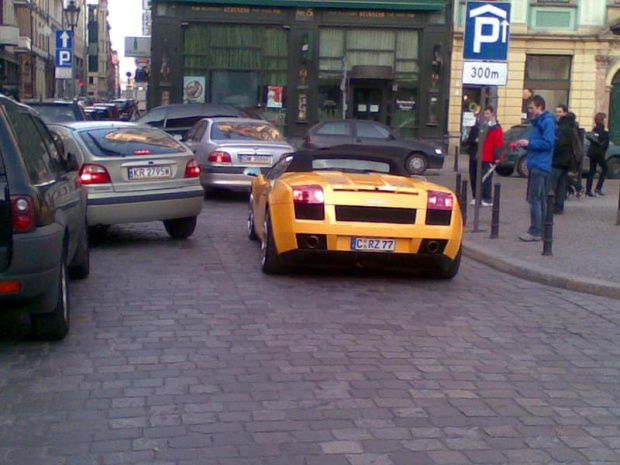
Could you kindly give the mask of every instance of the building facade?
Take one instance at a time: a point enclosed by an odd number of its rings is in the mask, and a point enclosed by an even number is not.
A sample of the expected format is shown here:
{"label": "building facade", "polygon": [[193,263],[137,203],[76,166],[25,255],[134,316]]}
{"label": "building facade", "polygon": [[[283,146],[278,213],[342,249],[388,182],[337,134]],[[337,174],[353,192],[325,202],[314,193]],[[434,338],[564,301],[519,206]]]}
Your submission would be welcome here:
{"label": "building facade", "polygon": [[608,121],[614,142],[620,145],[620,37],[612,34],[612,28],[620,22],[620,0],[512,0],[510,39],[507,86],[496,89],[462,85],[463,57],[463,31],[465,20],[466,1],[455,0],[454,17],[454,34],[448,130],[453,141],[463,138],[472,122],[475,109],[485,103],[493,103],[497,108],[499,119],[505,129],[526,119],[526,98],[534,94],[542,95],[546,99],[548,109],[553,112],[556,105],[565,104],[575,113],[581,125],[589,130],[592,126],[595,113],[603,112],[609,115]]}
{"label": "building facade", "polygon": [[444,134],[449,69],[447,69],[450,21],[446,20],[445,0],[375,0],[342,0],[334,2],[325,0],[230,0],[226,2],[210,0],[157,0],[152,3],[152,61],[149,91],[149,108],[168,103],[195,102],[230,103],[258,109],[290,136],[300,136],[319,120],[351,118],[376,120],[398,129],[403,135],[440,140]]}
{"label": "building facade", "polygon": [[88,14],[87,18],[88,38],[88,80],[86,84],[87,92],[87,97],[95,99],[105,99],[115,97],[114,66],[112,62],[112,54],[110,36],[110,27],[107,19],[108,15],[108,0],[99,0],[98,4],[88,4]]}

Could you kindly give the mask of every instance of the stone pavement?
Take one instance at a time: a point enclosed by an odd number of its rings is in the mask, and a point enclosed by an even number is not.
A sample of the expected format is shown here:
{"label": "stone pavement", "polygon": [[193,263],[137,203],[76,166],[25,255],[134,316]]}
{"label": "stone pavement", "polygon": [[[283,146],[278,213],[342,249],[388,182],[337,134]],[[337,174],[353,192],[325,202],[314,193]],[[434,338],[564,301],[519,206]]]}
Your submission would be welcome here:
{"label": "stone pavement", "polygon": [[[473,232],[474,206],[467,205],[467,223],[463,249],[465,255],[498,269],[530,280],[572,290],[611,297],[620,298],[620,226],[616,225],[616,220],[620,180],[606,180],[604,187],[605,197],[570,199],[566,202],[564,215],[554,215],[553,244],[553,256],[542,256],[543,243],[526,243],[519,241],[518,236],[526,232],[529,225],[529,207],[525,199],[527,179],[515,176],[501,177],[495,174],[493,182],[501,184],[500,223],[499,239],[490,239],[492,208],[481,208],[480,219],[480,232]],[[452,168],[453,158],[448,158],[442,171],[427,172],[428,180],[456,189],[456,173]],[[468,179],[467,166],[461,166],[462,180]],[[460,164],[465,165],[466,157],[461,157]],[[468,200],[473,197],[468,187]]]}

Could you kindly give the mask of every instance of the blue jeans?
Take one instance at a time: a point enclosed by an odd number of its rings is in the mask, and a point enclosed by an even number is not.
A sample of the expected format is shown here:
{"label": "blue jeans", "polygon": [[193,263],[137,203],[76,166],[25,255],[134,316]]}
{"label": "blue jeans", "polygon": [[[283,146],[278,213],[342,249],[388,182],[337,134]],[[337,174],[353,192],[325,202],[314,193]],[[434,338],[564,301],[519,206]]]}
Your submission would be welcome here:
{"label": "blue jeans", "polygon": [[533,236],[542,237],[543,229],[543,224],[546,213],[546,207],[547,183],[548,173],[539,169],[533,169],[529,171],[529,182],[527,196],[527,200],[530,206],[530,218],[531,224],[528,233]]}

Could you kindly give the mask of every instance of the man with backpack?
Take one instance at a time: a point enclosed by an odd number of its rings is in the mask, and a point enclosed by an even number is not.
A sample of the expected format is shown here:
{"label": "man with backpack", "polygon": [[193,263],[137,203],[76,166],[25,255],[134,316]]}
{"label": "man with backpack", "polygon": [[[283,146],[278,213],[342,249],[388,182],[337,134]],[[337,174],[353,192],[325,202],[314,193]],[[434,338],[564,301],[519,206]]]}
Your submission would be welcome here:
{"label": "man with backpack", "polygon": [[[553,206],[555,214],[563,214],[564,208],[564,203],[567,193],[568,174],[570,169],[577,163],[578,154],[580,149],[576,124],[576,118],[574,114],[568,112],[567,106],[563,104],[558,104],[555,110],[555,114],[557,122],[556,138],[555,143],[552,161],[552,168],[548,180],[547,192],[554,192],[555,196],[555,205]],[[549,204],[548,208],[553,208]]]}

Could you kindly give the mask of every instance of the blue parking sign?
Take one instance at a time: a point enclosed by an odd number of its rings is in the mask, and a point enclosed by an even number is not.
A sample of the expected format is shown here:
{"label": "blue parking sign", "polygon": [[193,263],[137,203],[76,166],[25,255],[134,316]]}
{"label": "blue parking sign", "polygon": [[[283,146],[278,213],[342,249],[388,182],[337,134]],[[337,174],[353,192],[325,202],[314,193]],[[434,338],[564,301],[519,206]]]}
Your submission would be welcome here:
{"label": "blue parking sign", "polygon": [[56,49],[72,49],[73,41],[73,32],[69,30],[56,30]]}
{"label": "blue parking sign", "polygon": [[507,59],[509,40],[511,4],[509,3],[470,1],[467,5],[464,44],[464,59],[471,60],[505,61]]}

